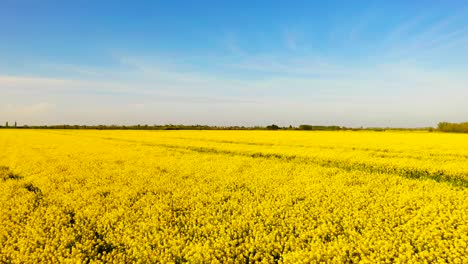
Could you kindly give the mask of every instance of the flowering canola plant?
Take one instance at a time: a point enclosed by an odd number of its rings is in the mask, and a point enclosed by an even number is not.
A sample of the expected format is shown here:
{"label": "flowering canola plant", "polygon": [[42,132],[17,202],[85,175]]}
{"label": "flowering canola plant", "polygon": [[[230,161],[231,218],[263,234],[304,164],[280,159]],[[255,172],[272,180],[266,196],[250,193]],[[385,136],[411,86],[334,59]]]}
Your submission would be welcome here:
{"label": "flowering canola plant", "polygon": [[414,132],[360,132],[252,131],[146,131],[0,130],[0,263],[340,263],[468,263],[468,135]]}

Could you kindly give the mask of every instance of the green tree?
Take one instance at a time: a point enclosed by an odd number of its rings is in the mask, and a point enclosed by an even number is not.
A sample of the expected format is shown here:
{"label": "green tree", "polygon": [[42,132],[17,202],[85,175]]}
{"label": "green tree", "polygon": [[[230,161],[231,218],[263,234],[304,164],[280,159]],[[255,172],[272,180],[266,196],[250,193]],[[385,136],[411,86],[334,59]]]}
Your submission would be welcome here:
{"label": "green tree", "polygon": [[280,129],[280,127],[274,124],[271,125],[266,127],[268,130],[276,130]]}

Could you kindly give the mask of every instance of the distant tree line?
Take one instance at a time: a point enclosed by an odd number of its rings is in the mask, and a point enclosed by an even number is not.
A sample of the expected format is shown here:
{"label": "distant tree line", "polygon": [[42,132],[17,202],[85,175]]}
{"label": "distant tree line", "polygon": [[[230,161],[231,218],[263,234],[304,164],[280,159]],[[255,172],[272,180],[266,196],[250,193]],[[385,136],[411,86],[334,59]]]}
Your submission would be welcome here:
{"label": "distant tree line", "polygon": [[[358,128],[352,128],[341,126],[326,126],[302,124],[296,127],[291,125],[283,127],[274,124],[266,126],[219,126],[197,125],[175,125],[171,124],[165,125],[90,125],[42,125],[30,126],[26,125],[18,126],[16,122],[10,127],[7,121],[4,126],[0,126],[0,128],[32,129],[81,129],[104,130],[293,130],[316,131],[340,131],[344,130],[359,131],[361,130],[372,131],[403,130],[408,131],[433,131],[435,128],[366,128],[362,127]],[[442,131],[445,132],[453,132],[451,131]]]}
{"label": "distant tree line", "polygon": [[443,132],[464,133],[468,133],[468,122],[458,123],[440,122],[438,125],[437,130]]}
{"label": "distant tree line", "polygon": [[305,125],[300,125],[299,128],[299,130],[307,130],[324,131],[332,131],[341,130],[345,130],[348,128],[337,126],[323,126]]}

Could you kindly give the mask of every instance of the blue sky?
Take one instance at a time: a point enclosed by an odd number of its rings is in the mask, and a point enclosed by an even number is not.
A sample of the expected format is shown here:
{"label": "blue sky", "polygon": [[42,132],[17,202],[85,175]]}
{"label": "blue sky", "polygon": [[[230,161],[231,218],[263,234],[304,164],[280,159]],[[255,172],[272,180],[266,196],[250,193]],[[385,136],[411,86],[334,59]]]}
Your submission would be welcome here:
{"label": "blue sky", "polygon": [[356,126],[434,126],[440,121],[467,121],[468,112],[468,3],[464,1],[74,1],[2,0],[0,5],[0,122],[17,121],[21,124],[158,124],[175,123],[221,125],[312,124]]}

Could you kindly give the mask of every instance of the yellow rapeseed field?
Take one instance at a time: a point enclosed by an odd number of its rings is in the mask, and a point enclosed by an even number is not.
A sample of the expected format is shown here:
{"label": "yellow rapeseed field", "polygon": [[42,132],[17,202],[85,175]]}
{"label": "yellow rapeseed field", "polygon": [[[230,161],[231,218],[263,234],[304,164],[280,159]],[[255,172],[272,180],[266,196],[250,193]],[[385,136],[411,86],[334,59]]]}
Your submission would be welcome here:
{"label": "yellow rapeseed field", "polygon": [[253,262],[276,263],[468,263],[468,135],[418,132],[352,132],[260,131],[142,131],[0,130],[0,263],[249,263]]}

